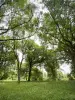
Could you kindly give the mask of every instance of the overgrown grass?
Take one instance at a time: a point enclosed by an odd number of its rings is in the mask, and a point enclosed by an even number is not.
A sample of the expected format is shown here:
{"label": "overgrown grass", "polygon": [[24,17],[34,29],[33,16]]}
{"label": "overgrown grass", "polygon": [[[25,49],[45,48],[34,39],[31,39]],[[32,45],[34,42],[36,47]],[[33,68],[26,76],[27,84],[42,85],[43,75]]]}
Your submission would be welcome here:
{"label": "overgrown grass", "polygon": [[22,82],[19,84],[16,82],[0,82],[0,100],[75,100],[75,81],[67,81],[65,82],[62,81],[58,82]]}

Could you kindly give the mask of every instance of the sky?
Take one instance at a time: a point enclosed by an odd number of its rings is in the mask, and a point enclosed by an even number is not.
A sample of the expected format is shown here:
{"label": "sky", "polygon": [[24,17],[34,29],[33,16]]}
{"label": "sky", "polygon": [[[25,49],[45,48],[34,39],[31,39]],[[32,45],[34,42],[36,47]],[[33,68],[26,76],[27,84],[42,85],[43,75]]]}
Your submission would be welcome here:
{"label": "sky", "polygon": [[60,70],[61,70],[63,74],[69,74],[71,71],[71,65],[69,64],[64,63],[60,66]]}

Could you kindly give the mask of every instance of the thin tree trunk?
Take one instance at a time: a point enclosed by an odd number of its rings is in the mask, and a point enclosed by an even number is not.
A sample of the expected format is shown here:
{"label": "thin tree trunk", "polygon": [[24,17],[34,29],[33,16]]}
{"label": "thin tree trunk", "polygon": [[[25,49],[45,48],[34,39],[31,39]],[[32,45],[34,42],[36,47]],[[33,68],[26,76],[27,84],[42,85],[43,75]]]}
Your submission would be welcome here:
{"label": "thin tree trunk", "polygon": [[[15,50],[16,50],[15,43],[15,39],[14,42],[13,49],[15,57],[17,61],[17,71],[18,79],[18,83],[20,83],[20,65],[17,53]],[[14,40],[14,36],[13,34],[13,38]]]}
{"label": "thin tree trunk", "polygon": [[28,81],[30,81],[31,77],[32,65],[30,62],[29,69]]}
{"label": "thin tree trunk", "polygon": [[20,83],[20,77],[21,67],[23,59],[23,56],[21,62],[19,60],[17,56],[17,62],[18,74],[18,83]]}
{"label": "thin tree trunk", "polygon": [[17,61],[17,65],[18,73],[17,71],[18,77],[18,83],[20,83],[20,70],[19,61]]}
{"label": "thin tree trunk", "polygon": [[72,72],[75,73],[75,55],[72,55]]}

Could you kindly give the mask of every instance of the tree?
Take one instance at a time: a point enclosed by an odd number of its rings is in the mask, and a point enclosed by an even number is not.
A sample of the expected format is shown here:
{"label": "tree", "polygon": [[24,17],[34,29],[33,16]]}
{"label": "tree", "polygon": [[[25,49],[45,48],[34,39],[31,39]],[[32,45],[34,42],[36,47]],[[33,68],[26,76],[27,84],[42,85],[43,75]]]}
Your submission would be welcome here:
{"label": "tree", "polygon": [[45,66],[44,64],[46,70],[48,74],[48,77],[51,79],[56,79],[57,77],[57,70],[59,67],[59,66],[56,55],[56,51],[54,50],[46,50],[45,57],[45,61],[44,62]]}
{"label": "tree", "polygon": [[[28,81],[30,81],[32,68],[34,64],[34,63],[36,60],[37,59],[35,54],[33,53],[35,53],[35,49],[37,49],[34,47],[38,46],[34,43],[35,42],[31,40],[27,40],[26,42],[27,48],[26,46],[27,51],[26,49],[27,59],[25,60],[27,60],[29,68],[29,72]],[[37,54],[37,56],[38,56],[38,55]]]}
{"label": "tree", "polygon": [[42,81],[43,80],[43,76],[41,71],[36,67],[33,67],[32,72],[32,76],[31,77],[32,81]]}
{"label": "tree", "polygon": [[38,46],[33,40],[25,40],[24,43],[23,48],[24,46],[23,50],[23,54],[25,54],[25,59],[27,63],[29,71],[28,69],[29,73],[28,74],[28,81],[30,81],[31,77],[31,72],[34,65],[38,66],[39,64],[44,62],[44,58],[43,53],[44,55],[44,51],[43,47]]}
{"label": "tree", "polygon": [[[28,28],[29,30],[31,23],[31,19],[32,21],[33,14],[35,7],[33,4],[27,3],[27,0],[21,0],[21,3],[20,0],[16,1],[13,1],[5,0],[2,6],[1,11],[4,11],[3,15],[2,13],[3,17],[2,15],[1,18],[0,24],[5,24],[0,27],[1,32],[0,30],[0,35],[5,35],[7,33],[8,36],[8,32],[11,31],[9,34],[12,36],[12,31],[16,29],[18,31],[19,29],[20,32],[19,33],[22,34],[22,30],[26,30],[26,32]],[[13,38],[11,37],[8,39],[4,39],[7,40],[13,40]],[[2,38],[0,41],[3,41]],[[18,32],[16,33],[19,35]],[[19,38],[18,40],[20,40]],[[6,19],[8,20],[5,20]],[[24,40],[24,37],[23,38]]]}
{"label": "tree", "polygon": [[[8,73],[7,73],[10,65],[16,64],[15,63],[15,59],[14,54],[12,50],[12,44],[11,42],[11,46],[9,42],[0,42],[0,72],[2,73],[1,78],[2,80],[5,76],[7,78],[8,77]],[[1,37],[4,38],[6,37]]]}
{"label": "tree", "polygon": [[49,12],[47,15],[46,13],[44,18],[45,18],[44,24],[43,24],[45,28],[44,30],[47,30],[43,32],[53,40],[55,40],[58,46],[58,50],[62,53],[60,54],[63,54],[63,59],[65,59],[65,61],[69,61],[72,65],[72,71],[75,72],[75,37],[74,33],[75,27],[75,14],[74,16],[75,8],[75,2],[71,0],[70,1],[68,0],[46,0],[48,1],[44,0],[43,1]]}
{"label": "tree", "polygon": [[[11,1],[13,0],[3,0],[5,1],[1,2],[0,9],[0,15],[1,13],[0,20],[0,25],[2,24],[5,24],[2,26],[0,26],[0,41],[0,42],[4,43],[2,42],[7,42],[11,43],[9,42],[13,43],[12,46],[13,46],[12,50],[15,56],[16,61],[17,59],[18,73],[18,82],[20,82],[20,70],[22,62],[23,61],[19,62],[19,61],[17,53],[14,51],[17,51],[18,47],[20,50],[21,48],[20,49],[21,45],[17,47],[17,45],[16,43],[16,48],[15,46],[15,42],[17,43],[17,41],[20,41],[30,37],[35,33],[32,32],[36,29],[37,25],[33,25],[37,23],[36,20],[32,19],[35,7],[36,6],[30,3],[26,1],[28,0],[20,0],[22,1],[18,0],[14,1],[16,0]],[[6,38],[2,38],[1,36],[3,36]],[[2,57],[4,60],[3,54]]]}

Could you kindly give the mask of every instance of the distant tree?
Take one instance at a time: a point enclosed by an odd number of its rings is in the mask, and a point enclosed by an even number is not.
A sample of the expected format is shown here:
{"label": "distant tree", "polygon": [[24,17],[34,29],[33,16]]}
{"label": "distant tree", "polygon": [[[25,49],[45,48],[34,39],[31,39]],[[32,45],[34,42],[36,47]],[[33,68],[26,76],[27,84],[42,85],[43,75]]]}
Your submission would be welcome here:
{"label": "distant tree", "polygon": [[31,77],[32,81],[42,81],[43,79],[43,74],[42,73],[37,67],[33,67],[32,70],[32,76]]}
{"label": "distant tree", "polygon": [[32,68],[35,64],[37,66],[38,65],[44,61],[44,55],[43,57],[44,49],[43,48],[39,46],[32,40],[25,40],[24,43],[23,48],[24,46],[23,50],[24,49],[23,53],[24,51],[23,55],[25,52],[25,59],[27,63],[29,69],[28,80],[29,82],[31,78],[31,74]]}
{"label": "distant tree", "polygon": [[46,55],[46,60],[44,62],[45,66],[44,64],[46,70],[48,74],[48,77],[54,79],[58,78],[57,77],[57,70],[59,67],[59,66],[56,55],[56,51],[52,50],[47,50],[46,53],[45,57]]}

